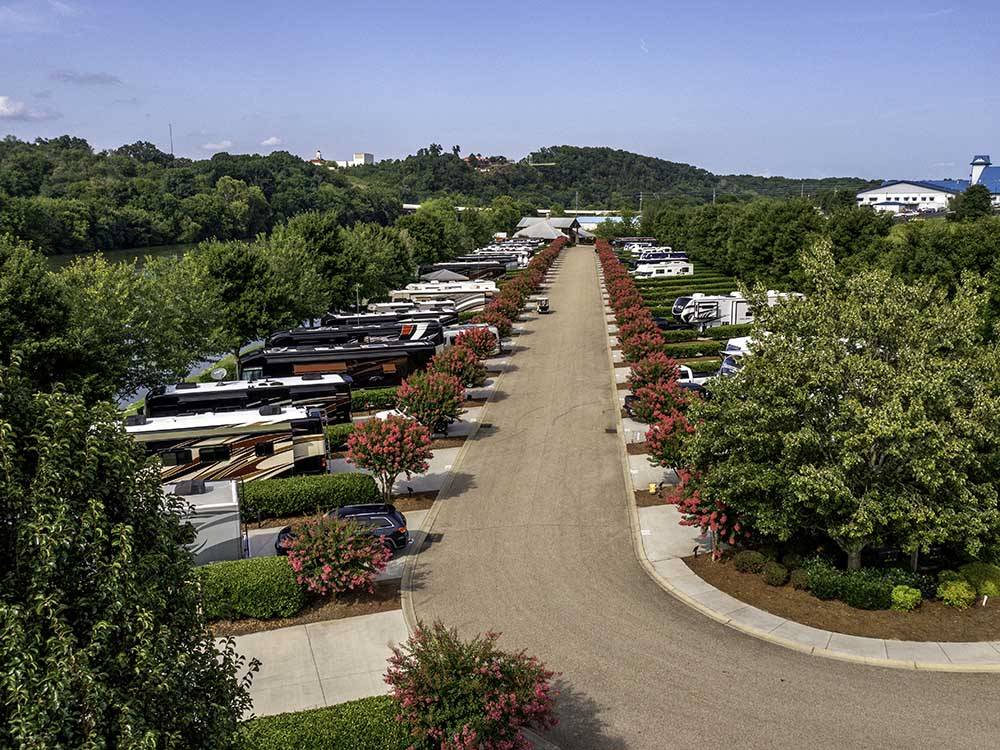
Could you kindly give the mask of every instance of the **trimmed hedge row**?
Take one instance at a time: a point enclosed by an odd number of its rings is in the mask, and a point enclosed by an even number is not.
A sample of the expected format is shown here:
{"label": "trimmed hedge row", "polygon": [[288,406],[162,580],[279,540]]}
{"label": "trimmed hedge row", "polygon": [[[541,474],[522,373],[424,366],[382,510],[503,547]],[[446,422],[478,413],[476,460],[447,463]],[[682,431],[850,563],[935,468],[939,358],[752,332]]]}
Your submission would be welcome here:
{"label": "trimmed hedge row", "polygon": [[352,411],[379,410],[395,408],[396,402],[396,387],[386,387],[388,388],[366,389],[361,389],[352,392],[351,403]]}
{"label": "trimmed hedge row", "polygon": [[727,283],[736,284],[736,280],[731,277],[720,275],[697,275],[677,276],[664,279],[650,280],[636,280],[637,288],[642,292],[671,289],[678,286],[683,286],[693,284],[716,284]]}
{"label": "trimmed hedge row", "polygon": [[672,302],[679,297],[690,296],[697,292],[712,296],[722,296],[737,290],[735,286],[730,284],[713,285],[681,286],[675,289],[660,291],[653,293],[641,293],[645,303],[650,304],[665,302]]}
{"label": "trimmed hedge row", "polygon": [[736,324],[734,325],[725,325],[707,329],[701,333],[693,329],[673,330],[661,331],[661,335],[667,343],[681,343],[694,341],[700,339],[710,339],[716,342],[749,335],[751,330],[751,324]]}
{"label": "trimmed hedge row", "polygon": [[303,608],[306,602],[305,590],[296,582],[294,572],[285,557],[261,557],[215,563],[196,568],[195,573],[201,584],[203,609],[209,620],[252,618],[263,619],[293,616]]}
{"label": "trimmed hedge row", "polygon": [[864,568],[852,571],[842,571],[822,559],[814,559],[806,562],[803,566],[808,575],[808,586],[811,593],[821,600],[837,599],[855,608],[870,610],[886,610],[891,608],[893,603],[892,594],[894,588],[903,585],[920,590],[923,596],[930,598],[936,594],[936,583],[932,577],[897,568],[887,569]]}
{"label": "trimmed hedge row", "polygon": [[379,502],[380,495],[372,476],[356,472],[351,473],[311,475],[253,481],[244,484],[241,508],[243,517],[250,520],[312,514],[324,512],[330,509],[347,505]]}
{"label": "trimmed hedge row", "polygon": [[397,721],[398,705],[388,696],[375,696],[323,708],[252,719],[241,725],[239,732],[239,745],[250,750],[387,750],[403,750],[410,745],[410,739],[403,724]]}
{"label": "trimmed hedge row", "polygon": [[720,342],[713,340],[698,341],[681,343],[669,343],[663,346],[663,350],[667,355],[676,359],[695,358],[717,355],[720,347]]}
{"label": "trimmed hedge row", "polygon": [[337,450],[345,446],[348,438],[354,432],[354,422],[326,425],[324,430],[328,448],[331,450]]}

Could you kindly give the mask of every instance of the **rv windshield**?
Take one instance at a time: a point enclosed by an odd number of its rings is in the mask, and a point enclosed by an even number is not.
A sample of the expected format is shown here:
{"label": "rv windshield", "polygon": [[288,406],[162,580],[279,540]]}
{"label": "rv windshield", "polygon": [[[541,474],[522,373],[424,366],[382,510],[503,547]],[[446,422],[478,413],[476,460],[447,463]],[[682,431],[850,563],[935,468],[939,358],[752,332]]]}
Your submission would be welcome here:
{"label": "rv windshield", "polygon": [[675,316],[679,316],[691,300],[691,297],[679,297],[676,298],[672,308],[672,314]]}

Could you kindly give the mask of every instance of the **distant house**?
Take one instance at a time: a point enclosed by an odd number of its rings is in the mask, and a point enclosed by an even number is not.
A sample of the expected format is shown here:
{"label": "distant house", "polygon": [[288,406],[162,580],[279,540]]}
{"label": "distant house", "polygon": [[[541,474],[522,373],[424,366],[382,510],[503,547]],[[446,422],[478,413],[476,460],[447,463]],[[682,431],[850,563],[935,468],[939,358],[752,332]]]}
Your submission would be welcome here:
{"label": "distant house", "polygon": [[540,239],[555,239],[561,236],[567,236],[573,243],[577,242],[580,225],[576,218],[570,217],[543,218],[539,217],[523,217],[517,226],[518,231],[513,236]]}
{"label": "distant house", "polygon": [[971,168],[970,179],[966,180],[947,179],[943,180],[890,180],[874,188],[857,193],[858,206],[869,206],[875,210],[894,213],[920,211],[947,210],[950,199],[965,191],[972,185],[981,184],[990,191],[994,208],[1000,207],[1000,167],[991,166],[990,155],[975,155],[970,163]]}
{"label": "distant house", "polygon": [[356,166],[369,165],[374,164],[374,156],[372,153],[364,152],[354,152],[352,160],[335,161],[336,165],[341,168],[346,168]]}

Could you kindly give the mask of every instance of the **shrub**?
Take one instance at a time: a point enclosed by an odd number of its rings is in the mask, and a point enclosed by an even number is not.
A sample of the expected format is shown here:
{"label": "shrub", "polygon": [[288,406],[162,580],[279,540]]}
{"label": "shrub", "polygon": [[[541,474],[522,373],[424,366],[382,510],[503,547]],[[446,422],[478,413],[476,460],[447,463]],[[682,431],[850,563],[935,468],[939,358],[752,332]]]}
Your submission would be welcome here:
{"label": "shrub", "polygon": [[648,458],[651,464],[666,467],[673,467],[679,464],[681,451],[685,439],[696,430],[681,412],[675,410],[669,414],[655,413],[655,421],[645,435],[646,445],[649,453]]}
{"label": "shrub", "polygon": [[634,392],[643,387],[648,386],[675,379],[678,371],[676,362],[661,352],[655,352],[650,356],[640,360],[632,365],[628,381],[628,388]]}
{"label": "shrub", "polygon": [[862,569],[842,573],[842,588],[839,597],[843,602],[855,608],[869,610],[890,609],[892,602],[891,594],[895,584],[886,578],[881,571],[869,569]]}
{"label": "shrub", "polygon": [[314,594],[326,596],[356,589],[372,591],[375,578],[384,570],[392,554],[379,537],[368,533],[358,522],[325,517],[308,521],[295,527],[295,537],[288,552],[288,563],[295,574],[295,580]]}
{"label": "shrub", "polygon": [[512,320],[499,311],[491,309],[487,309],[475,315],[470,322],[486,324],[495,327],[503,340],[511,336],[513,328]]}
{"label": "shrub", "polygon": [[787,552],[781,558],[781,563],[786,567],[792,570],[800,568],[803,562],[803,556],[795,552]]}
{"label": "shrub", "polygon": [[807,575],[808,589],[813,595],[822,600],[838,599],[841,593],[842,577],[841,572],[825,560],[817,558],[805,562],[803,568]]}
{"label": "shrub", "polygon": [[459,333],[455,340],[455,345],[465,347],[474,352],[479,359],[485,359],[491,356],[496,352],[498,343],[496,337],[488,327],[477,327],[468,329]]}
{"label": "shrub", "polygon": [[767,584],[773,586],[784,586],[787,582],[789,578],[789,573],[787,568],[779,563],[771,560],[764,565],[762,573],[762,577]]}
{"label": "shrub", "polygon": [[375,696],[322,708],[251,719],[240,726],[238,737],[239,746],[251,750],[300,750],[305,747],[311,750],[405,750],[410,743],[406,729],[396,718],[399,708],[390,696]]}
{"label": "shrub", "polygon": [[425,472],[429,467],[427,462],[431,455],[431,438],[429,430],[417,422],[402,416],[392,415],[385,420],[373,419],[357,426],[348,441],[348,459],[360,468],[369,470],[375,477],[382,492],[384,502],[391,502],[393,485],[401,473],[409,478],[412,474]]}
{"label": "shrub", "polygon": [[386,387],[388,388],[364,389],[352,391],[351,402],[352,411],[361,411],[390,409],[394,407],[396,402],[396,387]]}
{"label": "shrub", "polygon": [[972,586],[965,580],[952,580],[941,584],[937,590],[937,596],[945,605],[959,609],[966,609],[974,603],[976,598],[976,593]]}
{"label": "shrub", "polygon": [[892,588],[891,597],[891,609],[897,611],[910,611],[915,609],[921,604],[922,596],[920,590],[906,585],[898,585]]}
{"label": "shrub", "polygon": [[1000,597],[1000,566],[978,561],[961,566],[960,571],[961,575],[980,596]]}
{"label": "shrub", "polygon": [[398,390],[398,409],[433,431],[445,432],[449,424],[461,415],[465,391],[463,386],[457,377],[445,373],[424,371],[411,374],[401,385]]}
{"label": "shrub", "polygon": [[667,415],[677,412],[683,412],[688,404],[687,395],[675,380],[667,380],[643,386],[634,392],[635,399],[632,404],[631,409],[635,419],[648,424],[657,421],[658,415]]}
{"label": "shrub", "polygon": [[767,561],[765,557],[759,552],[755,550],[744,550],[734,554],[733,561],[733,566],[740,572],[758,574],[762,572]]}
{"label": "shrub", "polygon": [[792,570],[789,577],[792,587],[797,590],[809,590],[809,573],[805,570],[801,568],[797,568]]}
{"label": "shrub", "polygon": [[325,433],[327,445],[330,450],[336,450],[345,446],[349,435],[353,432],[354,424],[351,422],[331,425],[325,426]]}
{"label": "shrub", "polygon": [[486,379],[486,369],[475,353],[467,347],[455,345],[447,348],[437,354],[431,359],[428,369],[434,372],[442,373],[456,377],[463,386],[470,387],[482,386]]}
{"label": "shrub", "polygon": [[549,681],[555,676],[533,657],[528,657],[522,652],[511,654],[496,648],[498,633],[488,633],[463,642],[455,631],[436,621],[430,628],[420,624],[404,645],[393,649],[385,679],[400,707],[401,719],[407,726],[415,747],[460,750],[504,750],[531,747],[520,730],[528,728],[545,730],[557,723],[553,711],[556,692]]}
{"label": "shrub", "polygon": [[648,357],[652,354],[658,351],[662,351],[662,341],[658,331],[650,331],[648,332],[639,333],[627,338],[621,337],[620,342],[622,351],[626,359],[630,362],[635,362]]}
{"label": "shrub", "polygon": [[251,520],[321,513],[334,508],[346,505],[378,502],[379,496],[378,490],[372,477],[362,473],[341,473],[258,480],[243,484],[241,512],[245,519]]}
{"label": "shrub", "polygon": [[201,584],[203,609],[208,620],[249,618],[264,619],[279,617],[291,617],[301,610],[306,601],[305,591],[296,583],[294,571],[284,557],[262,557],[209,564],[195,569],[196,575]]}

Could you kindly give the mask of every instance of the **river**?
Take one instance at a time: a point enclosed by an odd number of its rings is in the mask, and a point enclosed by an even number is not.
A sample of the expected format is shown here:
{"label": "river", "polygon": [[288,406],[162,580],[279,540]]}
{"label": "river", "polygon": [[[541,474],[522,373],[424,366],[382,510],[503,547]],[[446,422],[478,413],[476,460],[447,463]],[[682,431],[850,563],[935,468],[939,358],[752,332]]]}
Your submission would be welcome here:
{"label": "river", "polygon": [[[103,252],[104,257],[110,262],[123,262],[130,263],[136,261],[141,268],[146,257],[177,257],[193,250],[198,245],[194,244],[174,244],[136,248],[111,250]],[[97,254],[88,252],[89,253],[69,253],[46,256],[52,270],[58,270],[68,265],[77,258],[86,257]]]}

